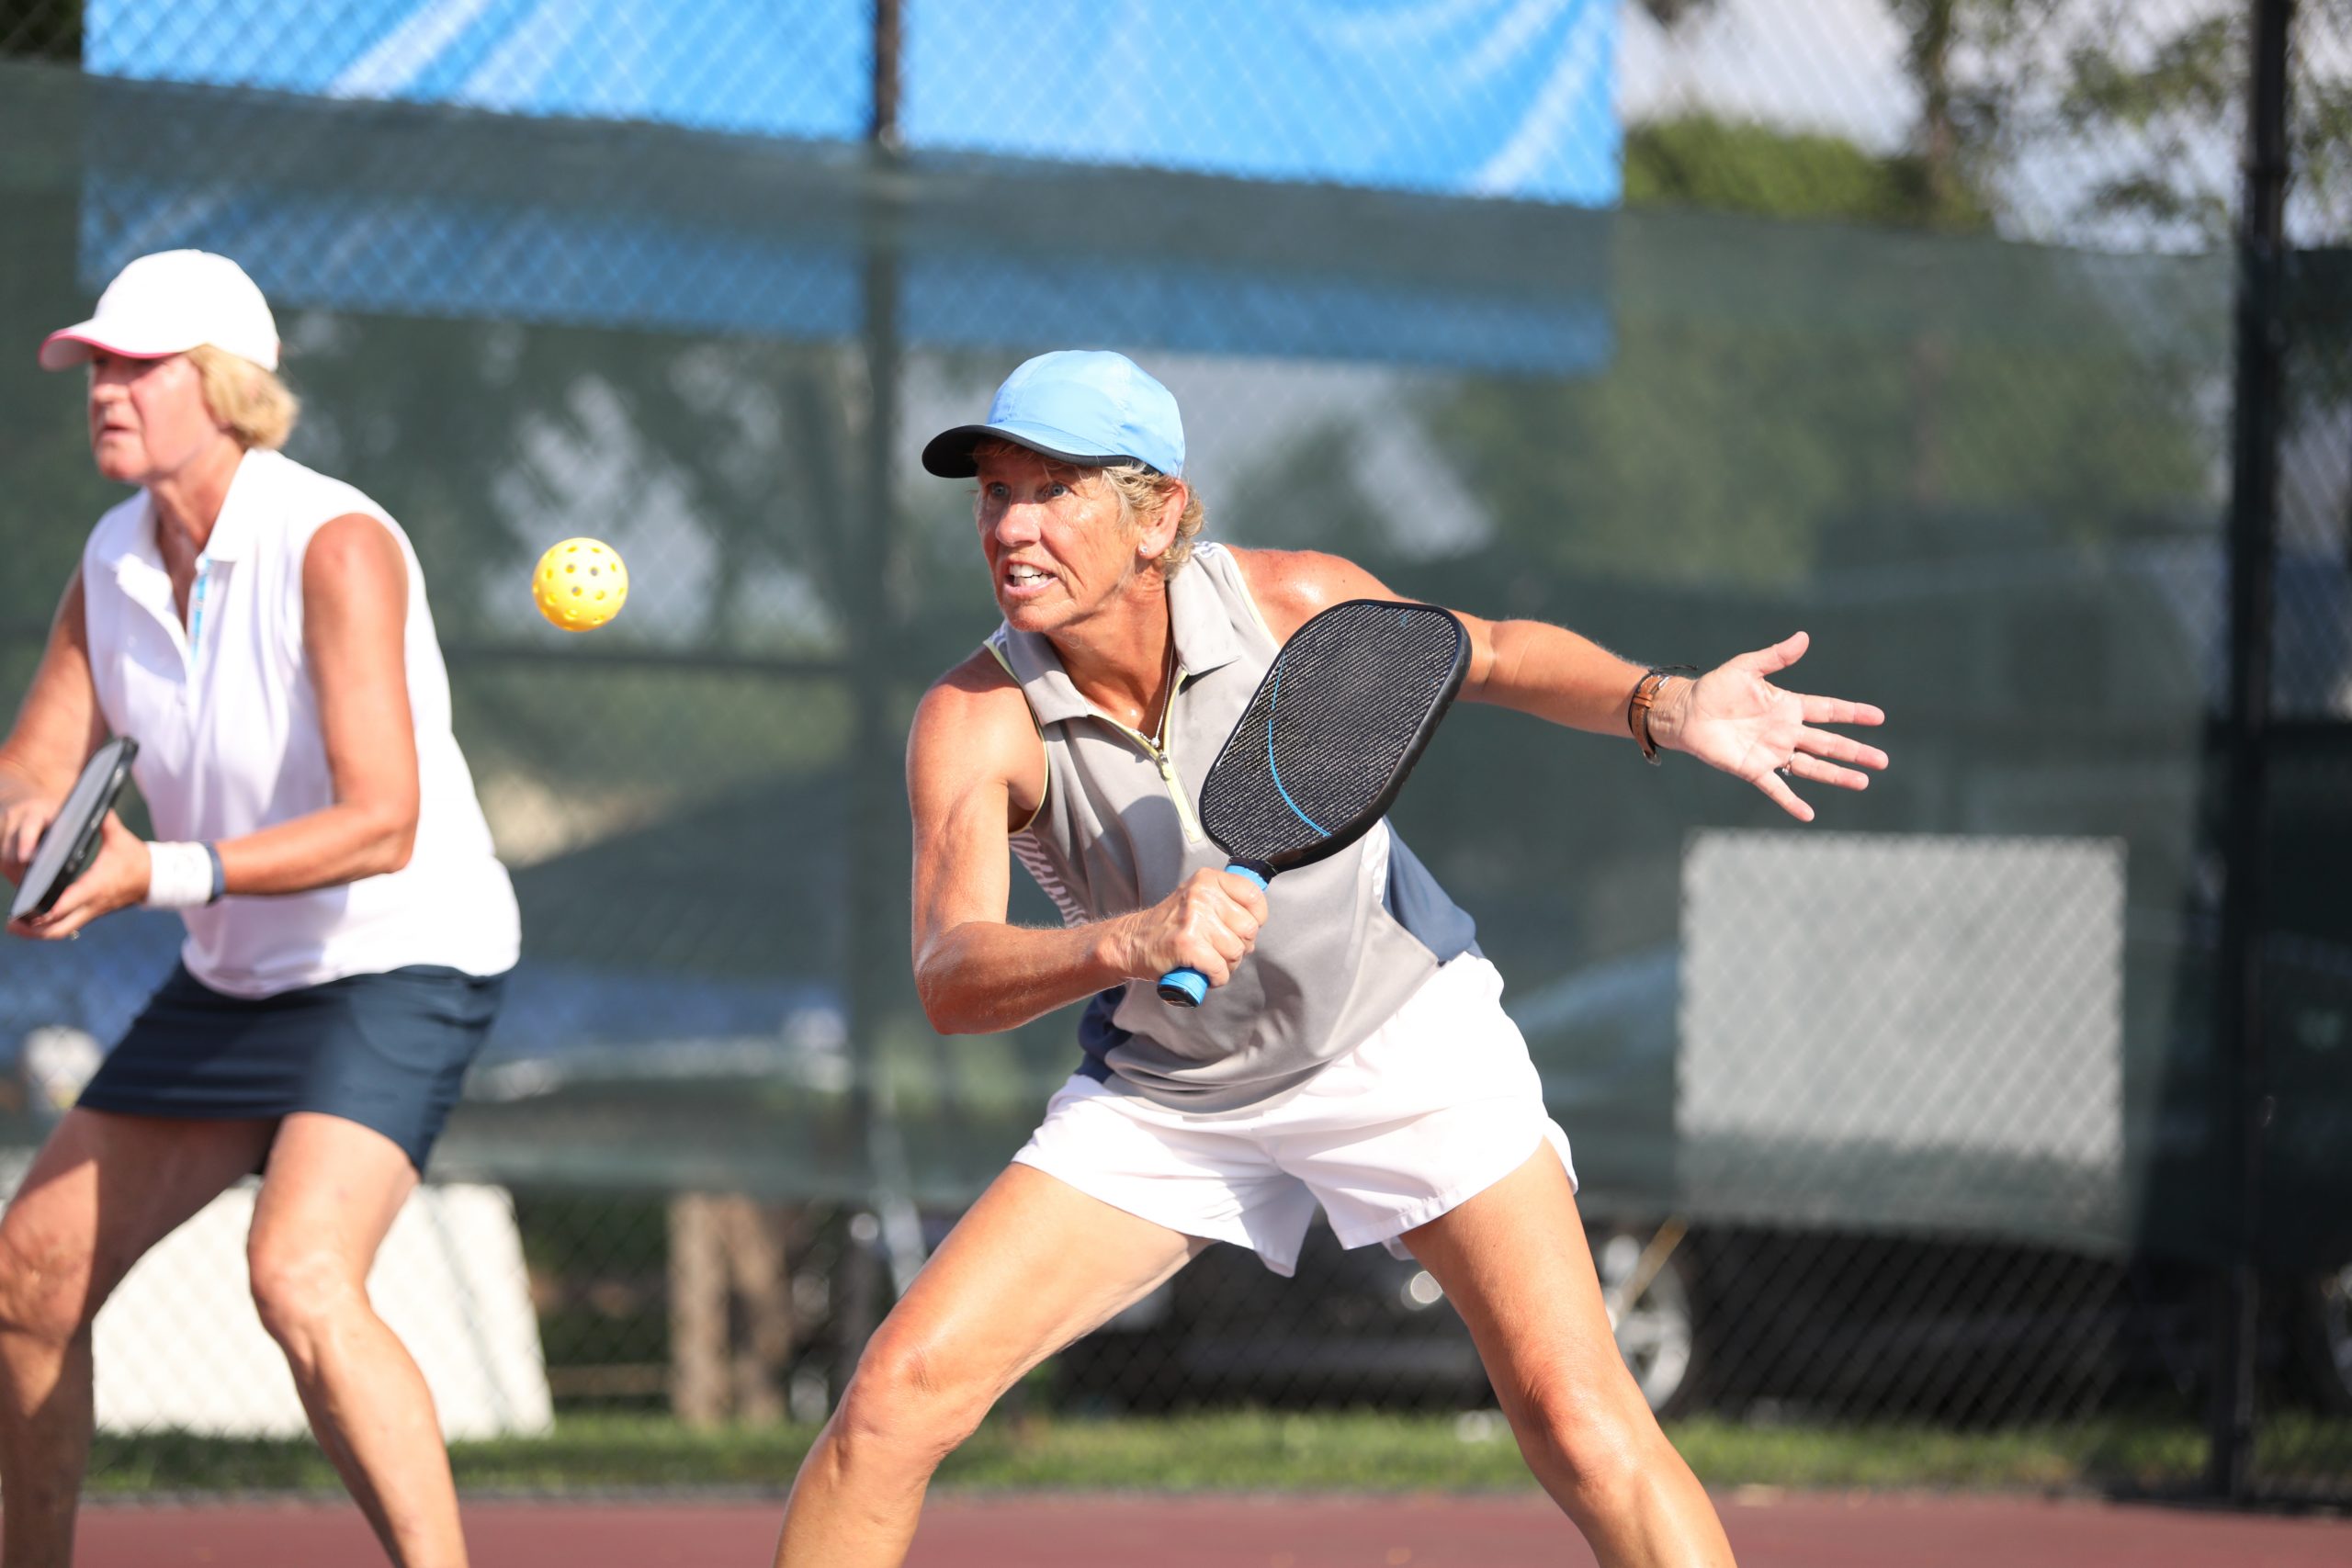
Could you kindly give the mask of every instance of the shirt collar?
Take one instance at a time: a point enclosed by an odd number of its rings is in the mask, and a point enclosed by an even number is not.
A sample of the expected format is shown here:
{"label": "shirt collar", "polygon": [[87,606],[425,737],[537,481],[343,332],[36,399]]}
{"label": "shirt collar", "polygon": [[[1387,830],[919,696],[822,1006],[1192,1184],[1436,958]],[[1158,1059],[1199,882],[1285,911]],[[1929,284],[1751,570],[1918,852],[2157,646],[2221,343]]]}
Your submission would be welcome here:
{"label": "shirt collar", "polygon": [[1168,580],[1170,617],[1179,661],[1187,675],[1199,676],[1232,661],[1243,651],[1221,597],[1208,579],[1206,568],[1190,560]]}
{"label": "shirt collar", "polygon": [[112,561],[116,581],[128,597],[162,614],[171,613],[171,585],[157,537],[158,522],[152,496],[141,491],[135,514],[130,518],[128,535]]}
{"label": "shirt collar", "polygon": [[[238,560],[254,536],[258,493],[266,483],[265,472],[270,454],[249,451],[241,459],[201,556],[212,563]],[[118,577],[129,583],[150,573],[168,577],[158,537],[159,520],[152,495],[141,492],[140,513],[124,551],[116,562]]]}
{"label": "shirt collar", "polygon": [[[1179,665],[1186,676],[1199,676],[1236,660],[1242,650],[1218,594],[1204,569],[1189,561],[1167,581],[1169,611]],[[993,641],[1028,697],[1036,721],[1042,725],[1097,716],[1097,710],[1080,694],[1047,637],[1001,626]]]}
{"label": "shirt collar", "polygon": [[254,536],[258,492],[266,487],[266,472],[275,454],[249,450],[243,456],[201,556],[214,564],[239,559]]}

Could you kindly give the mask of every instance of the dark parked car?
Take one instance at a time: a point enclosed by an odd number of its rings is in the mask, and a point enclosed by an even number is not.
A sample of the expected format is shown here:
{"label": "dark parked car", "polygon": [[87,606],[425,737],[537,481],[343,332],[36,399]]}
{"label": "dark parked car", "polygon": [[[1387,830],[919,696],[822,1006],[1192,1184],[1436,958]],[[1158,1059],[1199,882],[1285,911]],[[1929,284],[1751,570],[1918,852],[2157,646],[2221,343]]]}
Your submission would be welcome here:
{"label": "dark parked car", "polygon": [[[1619,1347],[1651,1405],[1664,1415],[1707,1409],[1748,1416],[1781,1411],[1967,1422],[2075,1415],[2122,1404],[2198,1410],[2209,1357],[2206,1272],[2177,1264],[2126,1263],[2050,1248],[1736,1227],[1690,1231],[1673,1221],[1661,1225],[1599,1224],[1588,1235],[1607,1300],[1639,1280],[1639,1295],[1616,1305]],[[1427,1272],[1374,1247],[1345,1252],[1320,1224],[1310,1235],[1295,1280],[1279,1279],[1242,1248],[1217,1245],[1131,1312],[1068,1349],[1057,1363],[1061,1393],[1078,1404],[1147,1410],[1215,1404],[1467,1408],[1492,1403],[1468,1332]],[[2271,1392],[2316,1409],[2352,1415],[2352,1266],[2322,1277],[2268,1280],[2258,1355]]]}

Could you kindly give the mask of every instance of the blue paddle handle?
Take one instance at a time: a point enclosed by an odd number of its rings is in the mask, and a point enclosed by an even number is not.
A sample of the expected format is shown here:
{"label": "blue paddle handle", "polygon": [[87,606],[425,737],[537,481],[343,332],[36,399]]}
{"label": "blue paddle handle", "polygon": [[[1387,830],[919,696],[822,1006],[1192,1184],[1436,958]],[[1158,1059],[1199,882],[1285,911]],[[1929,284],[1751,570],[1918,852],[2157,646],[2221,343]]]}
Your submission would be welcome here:
{"label": "blue paddle handle", "polygon": [[[1158,980],[1158,994],[1163,1002],[1181,1007],[1196,1007],[1204,1001],[1210,987],[1206,977],[1195,969],[1186,966],[1170,971]],[[1262,891],[1267,888],[1269,874],[1251,863],[1233,862],[1226,867],[1227,873],[1247,878]]]}

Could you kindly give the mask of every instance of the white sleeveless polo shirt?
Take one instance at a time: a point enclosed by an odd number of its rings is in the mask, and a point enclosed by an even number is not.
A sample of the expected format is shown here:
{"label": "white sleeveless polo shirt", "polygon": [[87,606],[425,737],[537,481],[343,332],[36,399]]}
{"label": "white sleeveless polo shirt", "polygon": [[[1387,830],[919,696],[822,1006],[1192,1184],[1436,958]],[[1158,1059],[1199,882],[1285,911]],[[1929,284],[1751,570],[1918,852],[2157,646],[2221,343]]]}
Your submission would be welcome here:
{"label": "white sleeveless polo shirt", "polygon": [[304,648],[303,559],[318,527],[354,512],[377,518],[393,533],[408,569],[405,668],[420,769],[420,813],[411,861],[400,871],[295,895],[236,897],[182,912],[188,932],[181,958],[197,980],[223,994],[258,998],[352,975],[435,964],[482,976],[510,969],[519,954],[519,921],[511,883],[495,855],[468,767],[452,734],[449,688],[417,559],[407,537],[387,513],[359,491],[267,450],[243,457],[200,562],[189,627],[183,629],[157,542],[152,503],[144,491],[108,511],[92,530],[81,564],[92,666],[99,706],[109,728],[140,743],[133,772],[161,840],[220,840],[238,837],[331,806],[334,794]]}

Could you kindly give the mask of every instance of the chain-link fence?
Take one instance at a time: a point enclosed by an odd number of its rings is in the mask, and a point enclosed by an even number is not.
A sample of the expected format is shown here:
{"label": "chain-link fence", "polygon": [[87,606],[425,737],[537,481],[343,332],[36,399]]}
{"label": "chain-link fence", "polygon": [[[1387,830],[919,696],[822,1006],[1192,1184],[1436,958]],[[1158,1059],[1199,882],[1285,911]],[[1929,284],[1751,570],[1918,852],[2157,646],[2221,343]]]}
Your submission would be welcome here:
{"label": "chain-link fence", "polygon": [[[1453,716],[1396,816],[1400,831],[1475,917],[1576,1150],[1595,1255],[1629,1360],[1659,1408],[1752,1421],[2035,1426],[2119,1484],[2182,1481],[2148,1454],[2210,1418],[2228,1263],[2257,1260],[2256,1487],[2343,1495],[2352,1472],[2352,931],[2340,893],[2352,848],[2352,193],[2345,7],[2304,0],[2292,66],[2267,839],[2261,1187],[2240,1202],[2223,960],[2231,813],[2230,541],[2240,220],[2256,7],[2211,0],[1876,0],[1466,6],[810,4],[798,13],[222,3],[0,6],[0,175],[17,243],[0,257],[0,322],[28,345],[142,251],[194,243],[238,255],[277,302],[307,416],[293,452],[379,499],[417,541],[451,664],[459,732],[523,904],[526,961],[435,1163],[440,1214],[401,1271],[463,1257],[476,1347],[455,1372],[514,1432],[616,1407],[703,1421],[820,1418],[894,1287],[1019,1143],[1078,1053],[1067,1016],[977,1040],[934,1036],[908,980],[899,743],[914,694],[989,629],[962,491],[919,475],[920,440],[972,416],[1023,354],[1079,342],[1129,349],[1177,391],[1216,537],[1349,554],[1398,589],[1481,613],[1562,621],[1635,657],[1708,663],[1806,628],[1803,685],[1885,705],[1894,770],[1801,831],[1734,784],[1482,710]],[[1479,1404],[1489,1397],[1464,1329],[1423,1271],[1318,1233],[1290,1282],[1225,1247],[1058,1360],[1032,1395],[1085,1411],[1223,1403]],[[0,685],[19,692],[102,488],[89,476],[73,390],[0,354],[11,573],[0,585]],[[0,947],[0,1049],[17,1041],[24,1148],[170,961],[170,922],[120,916],[68,952]],[[589,534],[631,563],[628,612],[584,644],[536,624],[524,585],[545,543]],[[141,1277],[166,1302],[232,1257]],[[182,1405],[124,1421],[244,1430]],[[1012,86],[1043,57],[1066,64],[1051,96]]]}
{"label": "chain-link fence", "polygon": [[[2250,1089],[2259,1100],[2249,1246],[2306,1314],[2300,1348],[2337,1416],[2352,1408],[2341,1396],[2352,1361],[2352,1276],[2343,1265],[2352,1224],[2341,1193],[2352,1114],[2338,1086],[2352,1073],[2352,1044],[2345,1021],[2352,968],[2346,961],[2346,902],[2335,892],[2347,870],[2340,828],[2352,793],[2352,141],[2345,133],[2352,100],[2352,11],[2324,4],[2299,13],[2283,63],[2286,239],[2277,285],[2276,560],[2271,570],[2270,682],[2274,707],[2267,773],[2268,844],[2259,953],[2265,1074]],[[2352,1437],[2342,1426],[2305,1427],[2275,1386],[2256,1404],[2252,1471],[2258,1485],[2340,1495],[2352,1470]]]}

